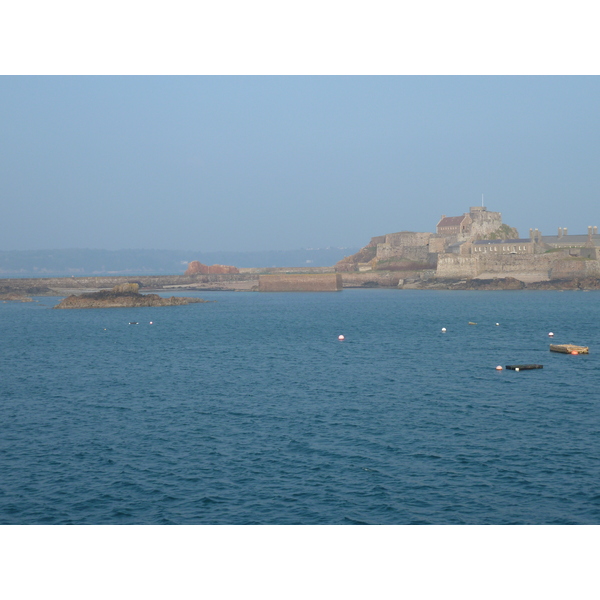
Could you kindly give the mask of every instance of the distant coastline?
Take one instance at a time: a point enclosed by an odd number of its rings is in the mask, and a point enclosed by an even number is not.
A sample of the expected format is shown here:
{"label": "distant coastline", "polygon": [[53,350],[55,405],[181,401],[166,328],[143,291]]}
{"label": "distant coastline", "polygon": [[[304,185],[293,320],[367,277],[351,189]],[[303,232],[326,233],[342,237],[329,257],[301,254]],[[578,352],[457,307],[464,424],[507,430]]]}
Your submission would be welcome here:
{"label": "distant coastline", "polygon": [[[258,291],[259,278],[260,274],[268,274],[270,270],[260,269],[250,273],[185,276],[181,275],[124,277],[125,276],[100,277],[32,278],[0,279],[0,300],[11,301],[23,301],[32,296],[42,296],[63,297],[71,295],[110,290],[116,286],[128,283],[136,283],[143,292],[221,291],[244,292]],[[549,281],[525,282],[512,278],[469,279],[465,278],[434,278],[424,279],[406,277],[407,274],[393,271],[375,271],[359,273],[340,273],[343,289],[358,288],[368,289],[429,290],[471,290],[475,291],[514,290],[600,290],[600,278],[575,278]],[[315,272],[322,273],[322,269],[285,269],[284,272],[293,275]],[[282,274],[282,270],[272,270],[273,274]],[[333,268],[326,271],[333,272]]]}

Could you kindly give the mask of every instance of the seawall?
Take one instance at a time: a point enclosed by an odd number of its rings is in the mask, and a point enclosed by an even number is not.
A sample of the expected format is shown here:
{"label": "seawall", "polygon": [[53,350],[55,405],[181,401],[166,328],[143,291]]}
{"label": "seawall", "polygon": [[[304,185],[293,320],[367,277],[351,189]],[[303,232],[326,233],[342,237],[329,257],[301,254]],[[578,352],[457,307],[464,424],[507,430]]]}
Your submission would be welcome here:
{"label": "seawall", "polygon": [[0,287],[6,287],[12,290],[25,290],[45,287],[54,290],[88,290],[111,289],[115,286],[130,282],[139,284],[140,289],[151,290],[161,290],[175,287],[206,288],[206,284],[218,287],[220,284],[243,283],[251,283],[258,284],[258,274],[214,274],[183,276],[185,275],[161,276],[105,276],[71,277],[0,279]]}

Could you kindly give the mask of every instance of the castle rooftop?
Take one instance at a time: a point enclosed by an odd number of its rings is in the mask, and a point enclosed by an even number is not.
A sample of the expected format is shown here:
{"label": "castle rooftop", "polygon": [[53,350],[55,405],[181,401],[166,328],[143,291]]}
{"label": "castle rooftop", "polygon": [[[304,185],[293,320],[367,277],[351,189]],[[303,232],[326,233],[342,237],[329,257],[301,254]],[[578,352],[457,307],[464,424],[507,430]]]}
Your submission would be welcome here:
{"label": "castle rooftop", "polygon": [[451,227],[449,226],[455,227],[460,225],[465,218],[462,214],[461,216],[449,217],[443,217],[439,222],[437,226],[440,227]]}
{"label": "castle rooftop", "polygon": [[585,234],[579,235],[543,236],[543,242],[549,245],[562,246],[576,245],[581,246],[591,240],[594,246],[600,246],[600,234],[595,234],[591,235]]}

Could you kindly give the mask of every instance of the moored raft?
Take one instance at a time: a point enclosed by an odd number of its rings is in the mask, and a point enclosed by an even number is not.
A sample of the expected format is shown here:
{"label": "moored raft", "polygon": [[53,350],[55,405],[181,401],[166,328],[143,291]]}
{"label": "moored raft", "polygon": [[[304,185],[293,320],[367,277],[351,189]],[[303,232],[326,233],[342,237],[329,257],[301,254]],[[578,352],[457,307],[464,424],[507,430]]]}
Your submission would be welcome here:
{"label": "moored raft", "polygon": [[589,354],[589,347],[580,346],[571,344],[550,344],[550,351],[568,354],[573,354],[571,353],[576,352],[579,354]]}
{"label": "moored raft", "polygon": [[523,370],[542,369],[544,365],[536,364],[519,364],[515,365],[506,365],[506,369],[509,370]]}

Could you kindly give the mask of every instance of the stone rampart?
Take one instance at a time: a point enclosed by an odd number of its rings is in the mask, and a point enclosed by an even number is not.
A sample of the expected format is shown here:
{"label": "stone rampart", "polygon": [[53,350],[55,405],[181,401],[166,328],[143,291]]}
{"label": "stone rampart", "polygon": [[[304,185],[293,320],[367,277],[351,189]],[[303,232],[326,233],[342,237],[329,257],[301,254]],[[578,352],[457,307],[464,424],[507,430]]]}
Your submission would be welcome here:
{"label": "stone rampart", "polygon": [[552,258],[548,256],[534,255],[512,255],[492,256],[488,254],[480,256],[447,254],[439,255],[436,277],[443,278],[472,278],[484,273],[488,276],[501,276],[505,277],[515,273],[538,273],[547,279]]}
{"label": "stone rampart", "polygon": [[432,234],[428,232],[419,232],[403,231],[405,232],[400,232],[388,234],[385,237],[385,243],[397,247],[427,246],[430,238]]}
{"label": "stone rampart", "polygon": [[488,253],[478,256],[465,256],[449,254],[439,255],[436,277],[441,278],[509,277],[527,280],[568,279],[600,276],[600,261],[579,257],[571,257],[567,258],[561,253],[533,254],[512,254],[492,255]]}
{"label": "stone rampart", "polygon": [[400,258],[411,261],[420,262],[427,262],[429,253],[427,245],[417,246],[393,246],[389,244],[378,244],[376,257],[378,261],[383,261],[395,258]]}
{"label": "stone rampart", "polygon": [[582,258],[570,258],[555,261],[550,270],[550,279],[568,279],[594,277],[600,277],[600,264],[597,260]]}
{"label": "stone rampart", "polygon": [[306,292],[329,291],[338,291],[342,289],[342,278],[340,274],[330,273],[332,274],[279,274],[259,275],[259,285],[258,290],[261,292],[292,292],[297,291]]}
{"label": "stone rampart", "polygon": [[427,263],[429,258],[428,246],[415,246],[411,247],[407,247],[404,249],[403,258],[410,261]]}
{"label": "stone rampart", "polygon": [[385,260],[389,259],[393,257],[401,257],[403,252],[403,248],[401,247],[393,246],[388,243],[378,243],[377,246],[376,260]]}
{"label": "stone rampart", "polygon": [[447,242],[446,238],[437,234],[430,236],[429,243],[429,253],[444,253]]}
{"label": "stone rampart", "polygon": [[471,278],[475,277],[482,271],[479,264],[479,257],[473,256],[464,256],[455,254],[445,253],[438,255],[438,259],[436,273],[436,277],[441,278]]}
{"label": "stone rampart", "polygon": [[383,236],[376,236],[372,237],[368,245],[369,246],[375,246],[380,243],[385,243],[386,241],[386,235],[381,235]]}

